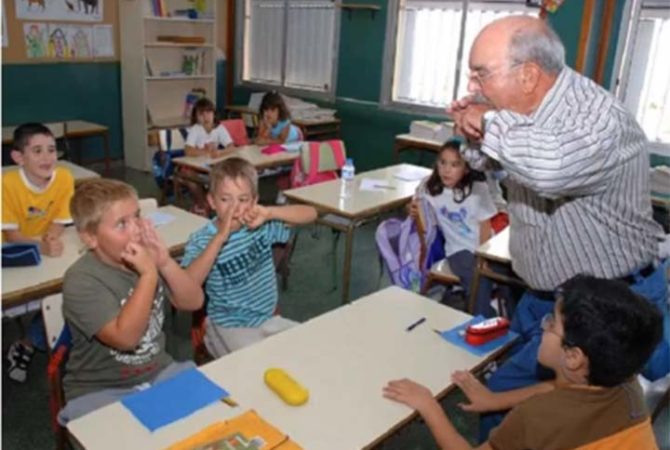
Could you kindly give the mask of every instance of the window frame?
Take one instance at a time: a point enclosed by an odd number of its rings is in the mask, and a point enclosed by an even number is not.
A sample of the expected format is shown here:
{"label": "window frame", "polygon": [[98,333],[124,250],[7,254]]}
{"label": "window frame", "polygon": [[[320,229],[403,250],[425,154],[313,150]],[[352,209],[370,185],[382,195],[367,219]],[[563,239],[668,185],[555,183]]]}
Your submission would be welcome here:
{"label": "window frame", "polygon": [[[337,79],[339,59],[341,9],[334,3],[335,17],[333,43],[333,53],[329,86],[328,91],[321,91],[285,86],[286,52],[282,54],[281,72],[282,80],[280,84],[266,83],[257,82],[243,79],[245,50],[246,14],[247,0],[234,0],[235,4],[235,22],[236,28],[235,35],[236,43],[242,43],[235,46],[235,76],[234,81],[235,87],[242,87],[260,91],[266,91],[275,90],[283,94],[305,98],[331,102],[335,100],[337,89]],[[286,8],[284,16],[284,28],[282,48],[286,48],[286,31],[288,27],[288,10],[289,0],[283,0]]]}
{"label": "window frame", "polygon": [[[444,107],[435,107],[394,100],[393,95],[394,83],[396,75],[396,55],[399,26],[400,4],[405,0],[389,0],[387,15],[387,25],[386,29],[383,62],[383,72],[380,96],[380,108],[385,109],[406,112],[417,114],[448,117]],[[461,17],[461,24],[457,54],[457,66],[454,72],[456,79],[454,83],[453,100],[458,96],[460,78],[463,70],[468,71],[467,62],[468,55],[464,55],[464,49],[467,20],[467,12],[471,3],[477,3],[476,1],[462,0],[463,9]],[[493,0],[490,5],[503,4],[509,0]],[[527,4],[526,6],[536,10],[536,6]]]}
{"label": "window frame", "polygon": [[[640,20],[643,14],[642,9],[643,0],[626,0],[624,7],[617,43],[612,75],[610,81],[609,90],[618,100],[624,104],[630,79],[630,73],[632,66],[632,52],[635,47],[635,41],[637,37]],[[650,153],[654,153],[666,157],[670,157],[670,143],[657,142],[649,140],[649,145]],[[630,112],[635,115],[634,111]]]}

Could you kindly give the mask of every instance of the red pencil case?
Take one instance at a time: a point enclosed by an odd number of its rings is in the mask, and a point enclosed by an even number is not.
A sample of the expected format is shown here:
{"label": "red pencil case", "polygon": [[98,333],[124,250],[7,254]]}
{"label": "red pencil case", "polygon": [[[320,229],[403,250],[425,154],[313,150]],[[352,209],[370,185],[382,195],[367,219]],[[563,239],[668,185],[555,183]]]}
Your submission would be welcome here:
{"label": "red pencil case", "polygon": [[475,346],[482,345],[497,338],[505,335],[509,331],[510,321],[501,317],[495,317],[497,318],[488,319],[477,324],[468,326],[465,335],[465,341],[469,344]]}
{"label": "red pencil case", "polygon": [[279,144],[271,144],[261,150],[262,153],[265,154],[269,155],[274,154],[285,151],[284,147]]}

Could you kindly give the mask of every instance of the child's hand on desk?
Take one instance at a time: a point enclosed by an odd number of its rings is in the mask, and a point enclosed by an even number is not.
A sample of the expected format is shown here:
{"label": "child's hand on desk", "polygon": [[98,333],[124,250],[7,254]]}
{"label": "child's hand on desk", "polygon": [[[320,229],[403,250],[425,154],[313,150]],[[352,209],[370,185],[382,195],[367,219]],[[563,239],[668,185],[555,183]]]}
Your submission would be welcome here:
{"label": "child's hand on desk", "polygon": [[144,246],[138,243],[130,242],[121,254],[121,259],[140,275],[150,274],[152,272],[156,273],[156,266],[152,257]]}
{"label": "child's hand on desk", "polygon": [[473,375],[467,371],[455,371],[452,375],[452,381],[463,390],[470,402],[469,404],[461,403],[458,406],[465,411],[476,412],[485,412],[497,410],[494,400],[495,394],[485,386]]}
{"label": "child's hand on desk", "polygon": [[409,204],[408,205],[408,213],[410,217],[414,218],[418,217],[419,212],[418,211],[419,207],[418,200],[414,198],[413,198]]}
{"label": "child's hand on desk", "polygon": [[157,234],[153,225],[149,219],[142,219],[140,222],[141,242],[153,260],[154,264],[160,269],[161,268],[170,261],[170,257],[169,252],[165,244]]}
{"label": "child's hand on desk", "polygon": [[48,233],[44,234],[40,243],[40,253],[47,256],[53,257],[57,257],[62,255],[64,248],[63,242],[57,237]]}
{"label": "child's hand on desk", "polygon": [[402,403],[420,412],[428,410],[436,401],[428,388],[409,379],[398,380],[390,381],[387,386],[383,388],[383,396],[394,401]]}
{"label": "child's hand on desk", "polygon": [[271,214],[270,210],[266,207],[256,204],[251,208],[247,211],[242,219],[243,223],[247,225],[248,228],[253,229],[260,227],[260,226],[271,218]]}

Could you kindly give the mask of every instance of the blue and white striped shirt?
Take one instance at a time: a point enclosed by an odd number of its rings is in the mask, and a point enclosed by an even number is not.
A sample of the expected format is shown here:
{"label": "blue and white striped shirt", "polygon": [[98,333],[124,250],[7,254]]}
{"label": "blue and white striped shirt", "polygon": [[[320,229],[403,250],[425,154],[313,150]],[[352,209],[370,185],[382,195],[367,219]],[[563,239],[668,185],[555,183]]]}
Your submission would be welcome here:
{"label": "blue and white striped shirt", "polygon": [[[288,241],[291,232],[283,222],[274,220],[265,223],[257,229],[251,230],[245,227],[232,233],[220,251],[205,282],[205,293],[207,297],[207,315],[215,324],[225,327],[258,327],[273,315],[278,299],[277,285],[271,247],[275,243],[283,243]],[[201,254],[217,232],[216,218],[205,226],[191,235],[185,249],[182,266],[187,267]]]}
{"label": "blue and white striped shirt", "polygon": [[474,168],[481,168],[487,157],[497,161],[507,173],[508,207],[510,218],[510,252],[514,269],[533,289],[552,290],[574,275],[585,273],[609,279],[627,275],[653,262],[658,252],[657,241],[663,230],[653,221],[650,195],[648,142],[636,119],[608,92],[591,80],[566,67],[562,71],[536,111],[527,116],[507,110],[497,111],[487,123],[480,152],[471,150],[464,152],[464,157]]}

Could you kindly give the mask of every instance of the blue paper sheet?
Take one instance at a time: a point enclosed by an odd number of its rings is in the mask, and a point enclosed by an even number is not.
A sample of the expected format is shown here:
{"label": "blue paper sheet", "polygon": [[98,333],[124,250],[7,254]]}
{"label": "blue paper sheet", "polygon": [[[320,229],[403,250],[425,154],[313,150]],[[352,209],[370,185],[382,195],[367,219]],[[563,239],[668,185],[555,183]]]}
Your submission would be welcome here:
{"label": "blue paper sheet", "polygon": [[194,368],[185,371],[169,379],[156,384],[145,390],[124,397],[121,402],[142,424],[152,432],[159,428],[185,417],[204,407],[229,396],[227,391],[214,383],[198,370]]}
{"label": "blue paper sheet", "polygon": [[465,342],[465,335],[460,335],[459,332],[463,331],[472,324],[477,324],[486,320],[483,316],[477,316],[465,323],[448,330],[440,332],[441,337],[447,341],[472,353],[478,356],[483,356],[514,340],[518,337],[517,333],[510,331],[505,335],[481,345],[475,346],[469,344]]}

